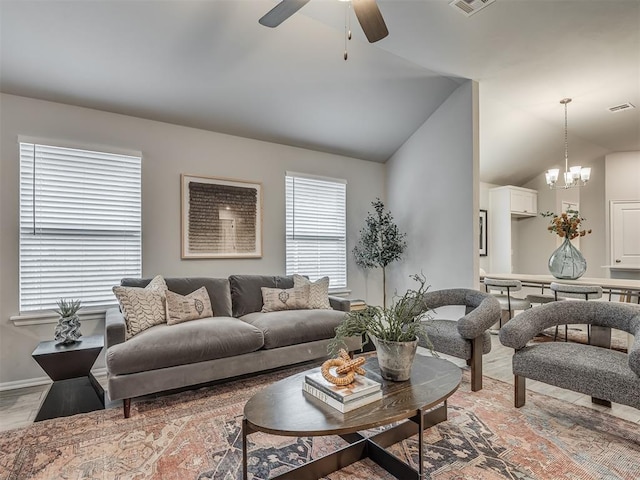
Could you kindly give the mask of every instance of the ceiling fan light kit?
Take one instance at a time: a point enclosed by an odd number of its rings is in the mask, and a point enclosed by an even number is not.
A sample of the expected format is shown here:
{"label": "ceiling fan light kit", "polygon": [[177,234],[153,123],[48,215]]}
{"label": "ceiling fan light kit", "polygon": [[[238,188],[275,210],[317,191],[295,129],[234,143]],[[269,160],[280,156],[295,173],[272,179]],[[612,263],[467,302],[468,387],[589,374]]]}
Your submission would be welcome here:
{"label": "ceiling fan light kit", "polygon": [[565,170],[563,175],[564,183],[562,186],[557,184],[559,176],[560,170],[556,168],[545,171],[545,179],[548,186],[552,189],[566,189],[584,186],[590,180],[591,168],[578,166],[568,167],[568,139],[567,106],[572,100],[571,98],[565,98],[560,100],[560,104],[564,105],[564,116],[565,120],[564,127],[565,165]]}
{"label": "ceiling fan light kit", "polygon": [[[386,37],[389,33],[381,13],[375,0],[341,0],[346,2],[350,1],[359,22],[365,35],[370,43],[376,42]],[[260,24],[268,27],[275,28],[303,7],[310,0],[283,0],[258,20]],[[345,48],[345,61],[347,58],[347,53]],[[348,36],[350,40],[350,31]]]}

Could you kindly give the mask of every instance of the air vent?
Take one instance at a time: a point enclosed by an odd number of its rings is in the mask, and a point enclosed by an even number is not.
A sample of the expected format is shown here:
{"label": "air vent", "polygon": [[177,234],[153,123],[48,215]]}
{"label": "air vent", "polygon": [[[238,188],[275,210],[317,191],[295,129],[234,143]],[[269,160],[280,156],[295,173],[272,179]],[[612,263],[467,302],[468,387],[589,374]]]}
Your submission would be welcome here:
{"label": "air vent", "polygon": [[480,10],[495,2],[495,0],[453,0],[448,4],[468,17],[474,14]]}
{"label": "air vent", "polygon": [[635,107],[634,105],[629,102],[625,103],[610,107],[608,109],[611,113],[615,113],[623,111],[630,109],[634,109]]}

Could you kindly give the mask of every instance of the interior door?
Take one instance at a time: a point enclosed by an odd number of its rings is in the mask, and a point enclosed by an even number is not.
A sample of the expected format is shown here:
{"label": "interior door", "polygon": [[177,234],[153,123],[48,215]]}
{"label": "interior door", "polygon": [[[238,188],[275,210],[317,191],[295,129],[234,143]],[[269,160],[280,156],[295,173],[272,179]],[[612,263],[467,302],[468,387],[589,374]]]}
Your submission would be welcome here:
{"label": "interior door", "polygon": [[640,201],[631,201],[627,202],[617,201],[611,201],[611,243],[612,265],[620,267],[640,267]]}

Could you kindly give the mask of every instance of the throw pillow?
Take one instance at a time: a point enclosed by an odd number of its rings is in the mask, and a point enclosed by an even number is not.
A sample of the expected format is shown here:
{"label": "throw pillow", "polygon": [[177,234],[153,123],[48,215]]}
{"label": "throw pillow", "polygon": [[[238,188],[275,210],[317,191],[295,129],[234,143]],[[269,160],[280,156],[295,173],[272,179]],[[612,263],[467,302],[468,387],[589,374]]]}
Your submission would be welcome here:
{"label": "throw pillow", "polygon": [[213,317],[213,312],[209,296],[206,287],[203,286],[197,290],[185,296],[169,291],[166,292],[167,317],[167,323],[171,325],[202,318]]}
{"label": "throw pillow", "polygon": [[164,301],[164,294],[154,289],[115,286],[113,291],[120,305],[126,324],[126,340],[149,328],[166,322],[165,306]]}
{"label": "throw pillow", "polygon": [[313,282],[301,275],[295,274],[293,275],[294,287],[300,287],[305,285],[309,285],[309,309],[332,309],[330,304],[328,291],[329,287],[329,277],[327,276],[321,278],[314,282]]}
{"label": "throw pillow", "polygon": [[285,310],[308,309],[309,291],[309,284],[302,287],[288,289],[284,289],[261,287],[263,300],[263,305],[262,312],[269,312]]}

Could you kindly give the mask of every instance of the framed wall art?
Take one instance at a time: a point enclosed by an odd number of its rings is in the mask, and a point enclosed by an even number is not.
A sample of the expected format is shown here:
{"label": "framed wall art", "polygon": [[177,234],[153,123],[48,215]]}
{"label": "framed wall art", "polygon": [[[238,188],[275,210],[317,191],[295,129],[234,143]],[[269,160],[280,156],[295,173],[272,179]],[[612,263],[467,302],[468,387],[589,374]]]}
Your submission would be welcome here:
{"label": "framed wall art", "polygon": [[479,218],[479,256],[487,256],[487,233],[488,229],[487,216],[487,210],[482,210],[481,208]]}
{"label": "framed wall art", "polygon": [[262,184],[231,179],[188,175],[181,174],[181,213],[182,259],[213,258],[260,258],[262,254]]}

